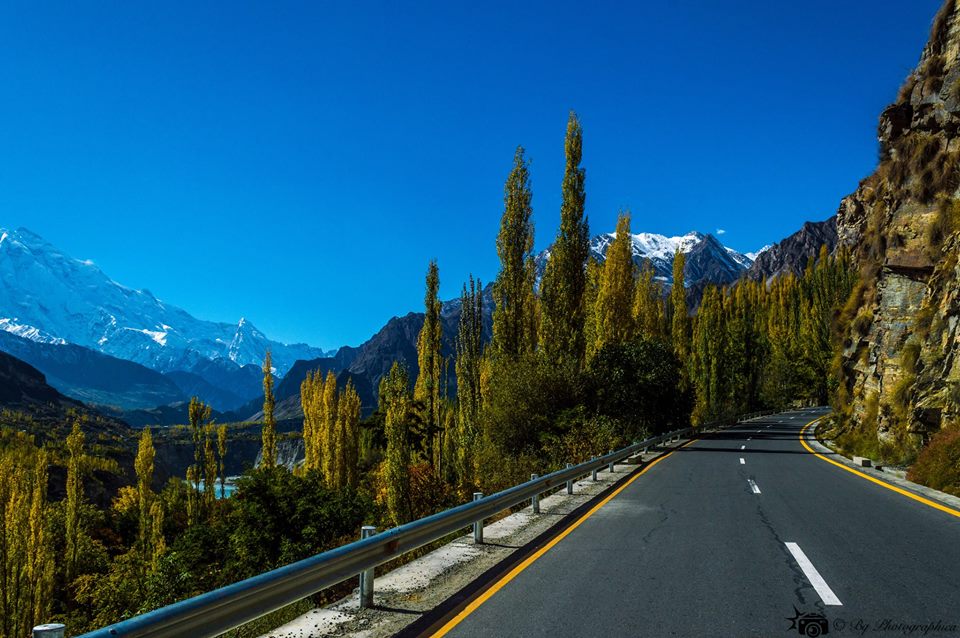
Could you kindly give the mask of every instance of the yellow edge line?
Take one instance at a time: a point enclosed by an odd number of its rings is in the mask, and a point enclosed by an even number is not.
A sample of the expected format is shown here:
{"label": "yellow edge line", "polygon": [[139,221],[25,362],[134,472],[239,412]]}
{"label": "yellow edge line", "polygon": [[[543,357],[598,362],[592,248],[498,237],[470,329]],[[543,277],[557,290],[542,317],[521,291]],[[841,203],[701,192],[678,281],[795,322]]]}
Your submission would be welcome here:
{"label": "yellow edge line", "polygon": [[445,624],[436,632],[432,634],[432,638],[439,638],[446,635],[467,617],[518,575],[566,537],[585,521],[655,465],[679,449],[693,442],[689,441],[681,446],[657,458],[597,504],[544,546],[520,563],[483,593],[472,601],[459,613]]}
{"label": "yellow edge line", "polygon": [[800,432],[800,441],[804,448],[818,458],[846,471],[872,482],[880,486],[900,494],[921,503],[956,517],[960,518],[960,511],[954,509],[923,497],[849,467],[841,463],[828,458],[817,452],[808,445],[804,438],[805,432],[810,426],[818,422],[825,417],[820,417],[804,426]]}

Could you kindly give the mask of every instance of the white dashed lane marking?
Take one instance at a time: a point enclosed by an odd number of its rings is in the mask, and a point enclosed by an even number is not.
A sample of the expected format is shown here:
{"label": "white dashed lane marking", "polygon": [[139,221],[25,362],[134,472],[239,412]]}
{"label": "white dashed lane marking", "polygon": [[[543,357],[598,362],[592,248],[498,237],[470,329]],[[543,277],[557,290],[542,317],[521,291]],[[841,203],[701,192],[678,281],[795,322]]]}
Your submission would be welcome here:
{"label": "white dashed lane marking", "polygon": [[796,542],[785,542],[786,546],[797,562],[806,577],[817,592],[825,605],[843,606],[841,602],[828,585]]}

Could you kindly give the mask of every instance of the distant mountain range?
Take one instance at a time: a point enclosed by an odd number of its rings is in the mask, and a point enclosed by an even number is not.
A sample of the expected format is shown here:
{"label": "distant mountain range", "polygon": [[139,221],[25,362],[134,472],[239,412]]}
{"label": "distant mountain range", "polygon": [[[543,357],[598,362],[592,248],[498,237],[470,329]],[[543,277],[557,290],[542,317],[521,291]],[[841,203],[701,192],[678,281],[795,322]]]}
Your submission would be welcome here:
{"label": "distant mountain range", "polygon": [[[671,237],[652,233],[631,234],[633,260],[639,267],[648,261],[654,269],[656,278],[669,287],[673,284],[673,260],[678,250],[686,256],[684,275],[686,287],[696,289],[705,283],[726,284],[737,280],[753,263],[756,258],[766,247],[755,253],[741,253],[724,245],[713,235],[692,231],[684,235]],[[602,262],[616,237],[616,233],[607,233],[593,236],[590,243],[590,255]],[[552,247],[539,252],[535,258],[538,280],[545,270]]]}
{"label": "distant mountain range", "polygon": [[[309,371],[334,372],[341,387],[350,378],[357,387],[366,413],[375,407],[378,384],[395,360],[406,364],[412,379],[418,374],[416,343],[424,318],[423,313],[412,312],[402,316],[393,318],[370,339],[356,348],[342,348],[336,356],[297,362],[277,386],[277,417],[283,419],[303,418],[298,395],[300,384]],[[640,266],[647,259],[653,265],[658,279],[668,288],[673,283],[672,270],[675,254],[678,249],[686,255],[685,282],[695,308],[704,286],[711,284],[729,284],[741,278],[753,263],[756,254],[743,254],[724,246],[712,235],[692,232],[677,238],[649,233],[631,235],[634,261]],[[444,303],[441,316],[443,327],[442,355],[452,360],[455,354],[455,341],[460,315],[460,299],[455,299]],[[493,287],[488,283],[484,289],[484,339],[488,341],[492,334]],[[604,260],[615,233],[596,235],[590,242],[591,255],[600,261]],[[242,416],[247,411],[251,420],[261,419],[261,396],[237,413]],[[543,273],[551,250],[546,248],[535,256],[538,282]],[[448,372],[448,385],[451,392],[455,389],[456,380],[452,368]]]}
{"label": "distant mountain range", "polygon": [[[416,343],[424,315],[415,311],[392,319],[362,345],[328,352],[303,344],[289,345],[270,340],[243,318],[235,325],[198,320],[181,309],[158,300],[146,290],[132,290],[113,281],[90,262],[70,258],[29,230],[0,231],[0,348],[41,371],[51,385],[70,398],[101,406],[101,412],[136,426],[184,422],[188,397],[197,396],[213,406],[221,420],[258,419],[262,405],[262,358],[268,347],[273,353],[276,374],[277,416],[281,419],[300,419],[299,388],[308,371],[335,372],[341,387],[350,379],[357,388],[366,414],[375,408],[378,384],[395,360],[405,363],[413,379],[417,373]],[[823,243],[832,249],[836,242],[835,222],[811,223],[778,244],[753,253],[741,253],[723,245],[714,235],[691,232],[676,238],[642,232],[631,236],[634,261],[639,265],[648,260],[666,289],[672,285],[673,258],[677,250],[686,255],[685,282],[694,309],[705,286],[730,284],[745,276],[759,278],[801,269]],[[459,298],[443,303],[443,355],[453,360],[460,311]],[[594,236],[590,243],[591,255],[602,262],[616,234],[607,233]],[[492,285],[484,287],[484,339],[492,335]],[[534,258],[541,275],[551,252],[548,248]],[[456,382],[452,368],[448,370],[448,389],[453,392]]]}
{"label": "distant mountain range", "polygon": [[14,231],[0,229],[0,328],[35,341],[74,344],[136,363],[161,372],[194,370],[206,361],[220,359],[241,366],[250,364],[261,365],[267,348],[271,350],[277,374],[283,375],[296,360],[326,355],[321,349],[304,344],[285,344],[269,339],[243,317],[235,324],[198,320],[182,309],[157,299],[147,290],[135,290],[113,281],[92,262],[72,258],[29,230],[22,228]]}
{"label": "distant mountain range", "polygon": [[269,339],[244,318],[233,324],[199,320],[180,308],[158,300],[149,291],[131,289],[112,280],[91,262],[71,258],[31,231],[23,228],[13,231],[0,229],[0,348],[35,366],[45,374],[50,384],[74,399],[122,410],[141,410],[178,404],[196,395],[220,411],[235,410],[262,393],[262,360],[267,349],[271,350],[276,374],[282,377],[296,361],[333,354],[305,344],[285,344]]}

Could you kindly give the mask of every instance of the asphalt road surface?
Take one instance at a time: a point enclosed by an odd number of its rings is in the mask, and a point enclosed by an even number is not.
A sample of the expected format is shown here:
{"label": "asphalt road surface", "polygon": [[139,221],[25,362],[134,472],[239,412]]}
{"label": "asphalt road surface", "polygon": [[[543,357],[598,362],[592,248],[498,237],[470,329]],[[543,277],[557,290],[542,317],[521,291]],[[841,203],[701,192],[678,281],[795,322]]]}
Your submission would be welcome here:
{"label": "asphalt road surface", "polygon": [[800,429],[825,411],[803,410],[757,419],[695,441],[658,461],[553,546],[513,576],[500,577],[463,612],[450,615],[432,628],[450,637],[505,636],[788,636],[793,635],[960,636],[960,519],[829,464],[801,446]]}

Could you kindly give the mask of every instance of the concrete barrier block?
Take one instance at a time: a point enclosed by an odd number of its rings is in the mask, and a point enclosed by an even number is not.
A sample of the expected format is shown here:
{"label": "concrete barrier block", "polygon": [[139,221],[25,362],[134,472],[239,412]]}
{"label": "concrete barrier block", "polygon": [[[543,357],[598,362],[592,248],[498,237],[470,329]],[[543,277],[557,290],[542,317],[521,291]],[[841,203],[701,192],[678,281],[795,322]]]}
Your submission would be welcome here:
{"label": "concrete barrier block", "polygon": [[871,467],[872,463],[871,459],[865,457],[855,456],[854,455],[853,460],[854,464],[861,467]]}

